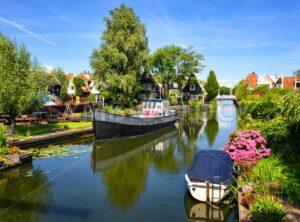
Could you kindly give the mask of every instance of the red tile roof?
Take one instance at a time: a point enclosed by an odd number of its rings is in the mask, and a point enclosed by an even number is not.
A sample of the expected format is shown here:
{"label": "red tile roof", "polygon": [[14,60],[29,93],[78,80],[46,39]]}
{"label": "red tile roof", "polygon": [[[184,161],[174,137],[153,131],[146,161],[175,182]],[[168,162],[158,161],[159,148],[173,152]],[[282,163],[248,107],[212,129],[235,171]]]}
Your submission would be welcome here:
{"label": "red tile roof", "polygon": [[244,82],[250,86],[250,87],[255,88],[257,85],[257,80],[258,78],[256,74],[254,73],[256,72],[251,72],[253,73],[249,73],[244,81]]}
{"label": "red tile roof", "polygon": [[78,75],[83,79],[83,80],[87,82],[87,81],[91,81],[92,80],[92,76],[88,73],[83,72]]}
{"label": "red tile roof", "polygon": [[72,80],[74,77],[75,76],[71,73],[67,74],[66,76],[68,80]]}

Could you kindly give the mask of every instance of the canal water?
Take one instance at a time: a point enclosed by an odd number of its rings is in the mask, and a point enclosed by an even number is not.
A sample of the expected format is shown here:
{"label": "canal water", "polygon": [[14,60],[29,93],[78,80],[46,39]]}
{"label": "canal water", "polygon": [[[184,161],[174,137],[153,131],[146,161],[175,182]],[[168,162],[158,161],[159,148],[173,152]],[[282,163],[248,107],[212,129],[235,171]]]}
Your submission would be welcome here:
{"label": "canal water", "polygon": [[34,159],[32,163],[0,173],[0,221],[75,221],[191,221],[235,221],[237,217],[236,210],[228,205],[211,205],[195,201],[188,193],[184,178],[185,171],[190,164],[195,153],[201,149],[222,149],[230,132],[236,128],[236,109],[230,100],[218,103],[218,108],[216,112],[189,113],[180,111],[180,120],[175,127],[171,127],[146,136],[116,141],[110,141],[94,144],[91,136],[44,147],[40,157]]}

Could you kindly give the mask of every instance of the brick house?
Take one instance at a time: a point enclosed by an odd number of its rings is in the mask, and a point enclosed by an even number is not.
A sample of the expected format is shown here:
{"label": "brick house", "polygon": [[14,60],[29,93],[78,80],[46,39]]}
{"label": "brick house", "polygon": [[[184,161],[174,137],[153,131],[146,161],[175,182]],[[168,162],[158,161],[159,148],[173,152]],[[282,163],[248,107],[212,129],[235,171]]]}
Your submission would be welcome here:
{"label": "brick house", "polygon": [[249,73],[245,79],[244,81],[248,86],[250,88],[255,88],[257,85],[258,77],[254,71],[250,73]]}
{"label": "brick house", "polygon": [[300,77],[282,77],[282,88],[284,89],[299,90],[300,90]]}

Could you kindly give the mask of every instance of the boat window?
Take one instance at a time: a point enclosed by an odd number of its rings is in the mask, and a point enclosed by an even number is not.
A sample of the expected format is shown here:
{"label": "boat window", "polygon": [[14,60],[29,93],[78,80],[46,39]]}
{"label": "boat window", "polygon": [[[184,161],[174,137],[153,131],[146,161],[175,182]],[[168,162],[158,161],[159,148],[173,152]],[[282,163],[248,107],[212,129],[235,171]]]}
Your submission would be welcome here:
{"label": "boat window", "polygon": [[157,104],[157,109],[161,109],[161,104]]}
{"label": "boat window", "polygon": [[148,102],[148,104],[147,108],[150,109],[151,109],[151,102]]}
{"label": "boat window", "polygon": [[154,101],[152,104],[152,109],[155,109],[156,105],[156,103]]}
{"label": "boat window", "polygon": [[143,104],[143,108],[147,108],[147,103],[145,101]]}

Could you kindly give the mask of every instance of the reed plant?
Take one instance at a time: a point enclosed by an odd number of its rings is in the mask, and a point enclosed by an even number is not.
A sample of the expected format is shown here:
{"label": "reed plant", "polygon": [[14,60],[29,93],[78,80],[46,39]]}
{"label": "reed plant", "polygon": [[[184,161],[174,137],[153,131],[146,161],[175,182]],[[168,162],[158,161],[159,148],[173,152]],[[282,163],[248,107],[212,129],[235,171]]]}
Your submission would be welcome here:
{"label": "reed plant", "polygon": [[250,214],[251,215],[253,220],[257,222],[266,222],[264,221],[272,222],[276,222],[283,221],[287,213],[282,205],[274,198],[270,196],[266,195],[264,196],[257,196],[254,201],[250,206],[249,210]]}

